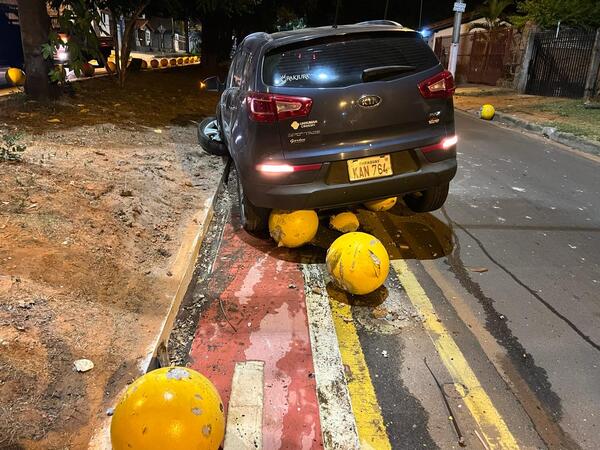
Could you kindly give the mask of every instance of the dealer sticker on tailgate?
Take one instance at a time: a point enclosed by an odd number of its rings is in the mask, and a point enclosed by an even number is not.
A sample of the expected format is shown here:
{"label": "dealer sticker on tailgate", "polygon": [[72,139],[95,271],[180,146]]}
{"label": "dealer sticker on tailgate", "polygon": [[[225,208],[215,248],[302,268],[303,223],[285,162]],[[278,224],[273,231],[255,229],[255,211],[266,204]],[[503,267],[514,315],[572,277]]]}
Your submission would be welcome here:
{"label": "dealer sticker on tailgate", "polygon": [[380,155],[382,156],[377,156],[351,160],[347,161],[349,177],[350,181],[355,181],[389,176],[393,174],[391,164],[390,155]]}

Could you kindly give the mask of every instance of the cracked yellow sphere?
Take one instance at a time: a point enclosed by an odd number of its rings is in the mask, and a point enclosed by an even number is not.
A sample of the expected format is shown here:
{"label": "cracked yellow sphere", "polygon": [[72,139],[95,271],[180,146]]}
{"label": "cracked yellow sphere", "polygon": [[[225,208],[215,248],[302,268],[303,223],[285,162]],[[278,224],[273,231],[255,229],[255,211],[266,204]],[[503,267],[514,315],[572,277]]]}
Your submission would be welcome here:
{"label": "cracked yellow sphere", "polygon": [[494,107],[490,104],[485,104],[481,107],[480,112],[480,116],[482,119],[489,120],[493,119],[494,115],[495,115],[495,111]]}
{"label": "cracked yellow sphere", "polygon": [[219,394],[211,382],[201,374],[191,369],[183,367],[167,367],[152,371],[142,376],[130,385],[123,397],[115,408],[111,423],[111,441],[113,450],[217,450],[221,444],[224,436],[225,422],[222,403]]}
{"label": "cracked yellow sphere", "polygon": [[359,221],[357,217],[354,213],[350,212],[343,212],[336,215],[330,217],[330,221],[329,224],[331,228],[340,232],[344,233],[357,231],[360,225]]}
{"label": "cracked yellow sphere", "polygon": [[271,237],[277,242],[278,246],[293,248],[299,247],[308,243],[313,240],[317,233],[319,222],[318,216],[314,210],[299,210],[295,211],[273,210],[270,215],[268,224]]}
{"label": "cracked yellow sphere", "polygon": [[15,86],[20,86],[24,85],[25,81],[25,76],[24,72],[20,69],[11,67],[5,73],[6,82]]}
{"label": "cracked yellow sphere", "polygon": [[392,197],[384,199],[365,202],[364,205],[369,210],[377,212],[382,211],[386,211],[390,209],[395,205],[397,201],[397,197]]}
{"label": "cracked yellow sphere", "polygon": [[352,294],[364,295],[373,292],[384,283],[389,271],[389,256],[383,244],[376,238],[370,234],[359,232],[350,232],[339,237],[333,242],[327,252],[326,261],[327,268],[335,283],[344,290]]}

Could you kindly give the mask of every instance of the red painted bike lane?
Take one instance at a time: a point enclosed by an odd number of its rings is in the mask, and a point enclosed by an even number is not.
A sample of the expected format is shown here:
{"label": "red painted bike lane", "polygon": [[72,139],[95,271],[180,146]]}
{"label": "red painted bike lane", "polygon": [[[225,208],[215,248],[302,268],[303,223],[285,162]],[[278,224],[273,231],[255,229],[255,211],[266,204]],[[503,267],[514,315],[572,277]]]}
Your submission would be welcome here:
{"label": "red painted bike lane", "polygon": [[229,222],[225,227],[223,238],[207,290],[207,309],[202,312],[190,352],[191,367],[206,375],[215,383],[227,408],[235,363],[255,359],[265,362],[265,380],[263,426],[263,449],[322,449],[322,442],[313,365],[304,295],[303,278],[291,251],[276,248],[271,242],[255,238],[240,230],[235,230]]}

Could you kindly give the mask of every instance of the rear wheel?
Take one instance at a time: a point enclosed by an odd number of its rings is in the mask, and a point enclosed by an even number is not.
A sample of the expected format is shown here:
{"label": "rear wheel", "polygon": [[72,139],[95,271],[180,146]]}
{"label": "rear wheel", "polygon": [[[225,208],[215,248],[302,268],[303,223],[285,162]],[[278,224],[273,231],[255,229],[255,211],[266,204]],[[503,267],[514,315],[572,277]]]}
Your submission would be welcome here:
{"label": "rear wheel", "polygon": [[442,207],[447,198],[449,188],[449,184],[445,184],[422,191],[405,195],[404,200],[407,206],[414,212],[428,212],[436,210]]}
{"label": "rear wheel", "polygon": [[199,143],[207,153],[219,156],[224,156],[228,155],[228,150],[222,139],[220,130],[216,117],[207,117],[198,124],[198,137]]}
{"label": "rear wheel", "polygon": [[239,174],[236,168],[236,176],[240,213],[240,219],[242,227],[249,232],[259,232],[264,230],[267,228],[270,209],[258,207],[252,204],[245,194],[243,186]]}

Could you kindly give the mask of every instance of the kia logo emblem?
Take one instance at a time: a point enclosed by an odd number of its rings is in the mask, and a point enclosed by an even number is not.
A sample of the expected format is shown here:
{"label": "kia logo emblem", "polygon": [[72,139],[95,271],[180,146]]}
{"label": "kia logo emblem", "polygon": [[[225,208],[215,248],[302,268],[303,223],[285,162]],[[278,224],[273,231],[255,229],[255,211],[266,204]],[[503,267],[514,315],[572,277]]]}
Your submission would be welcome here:
{"label": "kia logo emblem", "polygon": [[358,105],[364,108],[372,108],[376,107],[380,104],[382,100],[380,96],[374,95],[362,95],[358,100]]}

